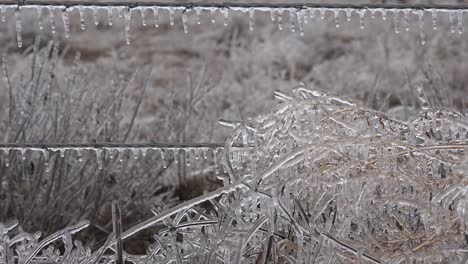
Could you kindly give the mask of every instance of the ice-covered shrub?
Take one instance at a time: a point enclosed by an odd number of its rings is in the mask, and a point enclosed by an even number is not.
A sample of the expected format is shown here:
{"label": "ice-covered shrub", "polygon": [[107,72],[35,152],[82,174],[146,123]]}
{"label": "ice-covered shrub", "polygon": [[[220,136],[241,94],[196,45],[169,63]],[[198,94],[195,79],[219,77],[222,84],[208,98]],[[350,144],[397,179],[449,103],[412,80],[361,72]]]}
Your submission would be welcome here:
{"label": "ice-covered shrub", "polygon": [[[418,89],[422,111],[408,121],[397,120],[377,111],[362,106],[355,102],[300,85],[289,94],[275,92],[276,98],[280,101],[278,109],[272,113],[242,122],[226,123],[235,127],[232,135],[226,142],[224,157],[226,174],[218,175],[224,187],[168,209],[155,209],[153,217],[123,232],[120,238],[125,239],[152,226],[159,226],[154,236],[154,244],[149,247],[146,255],[134,256],[123,253],[126,260],[135,263],[288,263],[456,263],[466,261],[466,210],[467,206],[465,174],[467,169],[465,142],[468,130],[467,116],[450,109],[430,107],[422,89]],[[115,250],[116,238],[112,233],[106,244],[88,258],[96,259],[107,249]],[[101,262],[111,261],[114,255],[107,251]],[[37,256],[46,257],[49,252],[41,251]],[[3,246],[2,257],[6,254]]]}

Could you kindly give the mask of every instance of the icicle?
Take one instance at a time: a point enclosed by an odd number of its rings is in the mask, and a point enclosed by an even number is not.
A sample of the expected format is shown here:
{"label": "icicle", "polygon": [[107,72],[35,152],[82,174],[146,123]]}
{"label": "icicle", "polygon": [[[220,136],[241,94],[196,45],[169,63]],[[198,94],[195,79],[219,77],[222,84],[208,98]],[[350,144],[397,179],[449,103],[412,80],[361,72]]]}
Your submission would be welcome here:
{"label": "icicle", "polygon": [[188,32],[187,20],[187,16],[186,12],[183,12],[181,16],[182,17],[183,29],[185,34],[189,33]]}
{"label": "icicle", "polygon": [[6,7],[2,5],[0,7],[1,9],[0,10],[1,20],[4,24],[6,21],[6,17],[7,7]]}
{"label": "icicle", "polygon": [[63,10],[61,14],[62,15],[62,19],[64,27],[64,33],[66,38],[69,38],[70,34],[69,23],[69,15],[67,10]]}
{"label": "icicle", "polygon": [[304,30],[305,19],[304,18],[304,13],[302,12],[301,11],[298,15],[298,24],[299,28],[300,36],[303,37],[305,33]]}
{"label": "icicle", "polygon": [[409,32],[408,31],[410,30],[409,15],[409,11],[411,10],[406,9],[402,12],[404,12],[404,27],[405,31]]}
{"label": "icicle", "polygon": [[274,22],[276,21],[275,16],[275,9],[271,9],[269,10],[271,21]]}
{"label": "icicle", "polygon": [[283,9],[279,9],[277,12],[277,16],[278,28],[280,31],[283,30]]}
{"label": "icicle", "polygon": [[173,26],[175,24],[174,19],[175,11],[173,7],[170,7],[168,8],[169,12],[170,25]]}
{"label": "icicle", "polygon": [[93,9],[93,17],[95,26],[98,26],[99,24],[98,11],[99,11],[95,6]]}
{"label": "icicle", "polygon": [[108,25],[111,26],[112,26],[113,22],[113,7],[109,7],[107,8],[108,20]]}
{"label": "icicle", "polygon": [[129,45],[131,41],[130,38],[130,29],[131,13],[131,9],[127,8],[127,9],[124,14],[125,26],[125,34],[126,44]]}
{"label": "icicle", "polygon": [[229,16],[229,8],[225,7],[227,8],[223,8],[222,10],[224,17],[224,26],[226,27],[228,26]]}
{"label": "icicle", "polygon": [[42,7],[38,7],[37,10],[38,21],[38,25],[40,30],[43,30],[43,9]]}
{"label": "icicle", "polygon": [[51,33],[54,34],[56,33],[56,29],[55,14],[55,8],[51,8],[53,7],[49,8],[50,23]]}
{"label": "icicle", "polygon": [[49,167],[49,153],[47,149],[41,149],[42,155],[43,153],[44,161],[45,172],[49,172],[50,168]]}
{"label": "icicle", "polygon": [[191,166],[191,160],[190,149],[186,149],[185,152],[185,156],[186,166],[189,167]]}
{"label": "icicle", "polygon": [[121,163],[123,163],[124,157],[124,149],[119,148],[117,149],[118,151],[118,155],[120,164]]}
{"label": "icicle", "polygon": [[203,148],[202,151],[203,159],[206,160],[208,159],[207,149],[205,148]]}
{"label": "icicle", "polygon": [[8,148],[3,148],[4,153],[5,157],[5,166],[8,167],[9,167],[10,163],[9,158],[10,153],[10,149]]}
{"label": "icicle", "polygon": [[316,9],[309,9],[308,12],[308,19],[314,20],[315,19],[315,15]]}
{"label": "icicle", "polygon": [[152,7],[153,13],[154,25],[157,29],[159,26],[159,8],[157,7]]}
{"label": "icicle", "polygon": [[353,9],[349,8],[346,8],[348,9],[345,9],[346,17],[347,17],[347,21],[349,22],[351,21]]}
{"label": "icicle", "polygon": [[454,11],[449,11],[449,20],[451,33],[455,33],[455,29],[454,16]]}
{"label": "icicle", "polygon": [[78,10],[79,10],[80,23],[82,31],[83,30],[85,30],[85,26],[84,7],[80,6],[79,6]]}
{"label": "icicle", "polygon": [[83,160],[82,149],[80,148],[78,148],[76,149],[77,153],[77,158],[79,162],[82,162]]}
{"label": "icicle", "polygon": [[458,29],[458,33],[461,34],[463,33],[463,11],[461,10],[457,10],[457,15]]}
{"label": "icicle", "polygon": [[165,158],[164,150],[160,148],[159,151],[161,156],[162,164],[162,165],[164,169],[168,167],[167,166]]}
{"label": "icicle", "polygon": [[425,40],[424,23],[424,11],[420,10],[418,10],[416,14],[417,14],[419,23],[419,28],[421,41],[421,45],[425,45],[426,40]]}
{"label": "icicle", "polygon": [[173,150],[172,148],[173,154],[174,163],[177,164],[179,163],[179,150],[178,148],[174,148]]}
{"label": "icicle", "polygon": [[321,8],[319,9],[321,21],[322,20],[326,19],[325,18],[326,9],[325,8]]}
{"label": "icicle", "polygon": [[103,166],[102,157],[102,150],[100,149],[95,149],[96,159],[98,165],[98,169],[101,170],[102,170]]}
{"label": "icicle", "polygon": [[132,148],[132,155],[134,160],[138,160],[139,156],[139,149],[137,148]]}
{"label": "icicle", "polygon": [[65,158],[66,150],[65,148],[61,148],[59,151],[60,152],[60,156],[61,158]]}
{"label": "icicle", "polygon": [[394,24],[394,30],[396,34],[398,34],[400,30],[399,27],[399,12],[397,9],[396,12],[395,10],[393,14]]}
{"label": "icicle", "polygon": [[21,9],[18,7],[15,11],[16,30],[17,40],[17,44],[20,49],[22,46],[22,22],[21,13]]}
{"label": "icicle", "polygon": [[370,11],[371,15],[371,19],[375,19],[376,10],[375,9],[371,9]]}
{"label": "icicle", "polygon": [[108,155],[110,160],[112,160],[114,157],[114,149],[108,149]]}
{"label": "icicle", "polygon": [[308,24],[309,11],[307,10],[302,10],[301,9],[300,14],[302,17],[303,22],[304,26],[306,24]]}
{"label": "icicle", "polygon": [[145,148],[143,148],[141,149],[142,153],[142,157],[145,158],[147,155],[147,150],[149,149]]}
{"label": "icicle", "polygon": [[360,19],[360,28],[363,29],[365,28],[365,16],[367,11],[366,9],[362,9],[358,12]]}
{"label": "icicle", "polygon": [[196,7],[194,8],[196,15],[196,24],[199,25],[201,24],[201,20],[200,15],[201,17],[201,9],[200,7]]}
{"label": "icicle", "polygon": [[295,22],[296,24],[296,17],[295,19],[296,12],[294,10],[290,9],[289,11],[290,21],[290,28],[291,32],[295,33],[294,32],[296,31],[296,27]]}
{"label": "icicle", "polygon": [[250,31],[253,31],[254,29],[254,14],[255,10],[254,8],[250,8],[249,11],[249,27]]}
{"label": "icicle", "polygon": [[199,160],[200,158],[199,153],[200,149],[196,148],[195,150],[194,148],[194,156],[195,160]]}
{"label": "icicle", "polygon": [[381,9],[380,11],[382,18],[383,21],[386,21],[387,17],[387,9]]}
{"label": "icicle", "polygon": [[213,23],[213,25],[216,21],[216,9],[212,8],[214,9],[211,9],[211,17],[212,15],[211,23]]}
{"label": "icicle", "polygon": [[25,148],[21,148],[20,150],[21,156],[21,158],[24,162],[26,159],[26,153],[27,149]]}
{"label": "icicle", "polygon": [[340,20],[339,13],[339,9],[335,9],[333,10],[335,21],[335,27],[338,28],[340,27]]}
{"label": "icicle", "polygon": [[432,18],[433,30],[436,31],[438,27],[438,11],[436,10],[432,10],[431,12]]}
{"label": "icicle", "polygon": [[140,8],[141,15],[142,25],[144,27],[148,26],[147,25],[145,11],[147,10],[144,8]]}

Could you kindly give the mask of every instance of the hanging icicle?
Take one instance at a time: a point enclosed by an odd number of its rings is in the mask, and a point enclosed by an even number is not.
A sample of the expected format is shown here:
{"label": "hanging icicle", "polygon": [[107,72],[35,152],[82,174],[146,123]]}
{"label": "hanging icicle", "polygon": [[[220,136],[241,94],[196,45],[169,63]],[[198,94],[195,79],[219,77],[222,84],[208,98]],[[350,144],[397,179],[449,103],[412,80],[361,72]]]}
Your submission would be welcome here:
{"label": "hanging icicle", "polygon": [[69,15],[67,10],[65,9],[66,10],[62,10],[61,14],[64,27],[64,33],[66,38],[69,38],[70,34],[69,19]]}
{"label": "hanging icicle", "polygon": [[217,9],[213,8],[211,10],[211,14],[212,20],[211,18],[211,23],[214,23],[212,24],[216,23],[216,10]]}
{"label": "hanging icicle", "polygon": [[224,26],[226,27],[228,26],[229,16],[229,8],[225,7],[227,8],[223,8],[222,10],[224,18]]}
{"label": "hanging icicle", "polygon": [[186,12],[184,11],[181,16],[182,20],[184,33],[187,34],[188,32],[188,24],[187,26],[188,21],[186,20],[188,20]]}
{"label": "hanging icicle", "polygon": [[397,35],[400,31],[399,24],[400,23],[399,20],[400,20],[399,15],[399,10],[395,10],[393,13],[394,29],[394,30]]}
{"label": "hanging icicle", "polygon": [[449,10],[449,17],[450,29],[451,33],[455,33],[455,23],[454,21],[455,11],[451,10],[450,12]]}
{"label": "hanging icicle", "polygon": [[4,24],[6,21],[6,17],[7,7],[2,5],[1,4],[0,9],[1,20]]}
{"label": "hanging icicle", "polygon": [[142,7],[140,8],[139,8],[141,15],[142,26],[145,27],[147,26],[146,17],[146,8]]}
{"label": "hanging icicle", "polygon": [[108,25],[111,26],[112,26],[113,22],[113,7],[109,7],[107,8],[108,20]]}
{"label": "hanging icicle", "polygon": [[432,20],[432,22],[433,30],[436,31],[438,27],[438,11],[436,10],[431,10]]}
{"label": "hanging icicle", "polygon": [[39,30],[43,31],[43,7],[39,7],[37,8],[38,24]]}
{"label": "hanging icicle", "polygon": [[293,31],[293,34],[296,30],[296,12],[294,10],[290,9],[289,11],[290,23],[290,29],[292,33]]}
{"label": "hanging icicle", "polygon": [[250,31],[253,31],[254,29],[254,14],[255,10],[254,8],[250,8],[249,11],[249,27]]}
{"label": "hanging icicle", "polygon": [[154,24],[155,28],[158,28],[159,26],[159,8],[157,7],[152,7],[153,13]]}
{"label": "hanging icicle", "polygon": [[334,9],[333,11],[335,22],[335,27],[338,28],[340,27],[340,22],[339,11],[338,9]]}
{"label": "hanging icicle", "polygon": [[99,11],[97,7],[94,7],[92,8],[93,12],[93,18],[95,26],[98,26],[99,24],[99,16],[98,18]]}
{"label": "hanging icicle", "polygon": [[125,34],[126,44],[129,45],[131,41],[130,32],[131,13],[131,9],[127,8],[126,9],[124,15],[125,30]]}
{"label": "hanging icicle", "polygon": [[418,17],[419,27],[420,35],[421,45],[425,45],[426,42],[424,28],[424,11],[420,10],[415,12]]}
{"label": "hanging icicle", "polygon": [[169,16],[170,24],[172,27],[175,23],[175,17],[174,19],[175,13],[175,9],[172,7],[170,7],[168,8],[169,12]]}
{"label": "hanging icicle", "polygon": [[22,40],[22,16],[21,9],[19,6],[15,11],[15,17],[16,29],[17,41],[17,45],[20,49],[21,48],[23,43]]}
{"label": "hanging icicle", "polygon": [[280,31],[283,30],[283,14],[284,10],[282,9],[278,9],[277,12],[277,18],[278,28]]}
{"label": "hanging icicle", "polygon": [[458,29],[458,33],[461,34],[463,33],[463,11],[461,10],[457,10],[457,15]]}
{"label": "hanging icicle", "polygon": [[54,7],[50,7],[49,10],[50,23],[51,33],[54,34],[56,33],[56,29],[55,14],[55,9]]}
{"label": "hanging icicle", "polygon": [[410,28],[409,17],[410,11],[409,9],[405,9],[403,12],[404,16],[404,27],[405,31],[409,32]]}
{"label": "hanging icicle", "polygon": [[80,24],[81,30],[85,30],[85,18],[84,7],[80,6],[78,8],[80,20]]}

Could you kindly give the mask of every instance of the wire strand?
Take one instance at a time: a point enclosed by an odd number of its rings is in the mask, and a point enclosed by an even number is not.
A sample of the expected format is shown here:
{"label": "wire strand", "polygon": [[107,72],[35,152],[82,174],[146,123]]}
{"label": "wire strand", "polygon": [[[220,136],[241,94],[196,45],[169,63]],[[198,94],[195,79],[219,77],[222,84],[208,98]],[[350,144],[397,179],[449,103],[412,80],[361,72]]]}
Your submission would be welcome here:
{"label": "wire strand", "polygon": [[120,1],[106,1],[98,2],[90,0],[84,1],[75,1],[71,2],[65,1],[35,1],[31,0],[17,1],[0,1],[0,5],[4,5],[19,6],[23,7],[28,6],[61,6],[67,8],[78,6],[108,7],[119,6],[132,8],[145,7],[174,7],[190,9],[197,7],[208,8],[226,8],[230,9],[235,8],[255,8],[278,9],[298,9],[298,10],[310,8],[341,9],[382,9],[386,10],[393,9],[412,9],[425,10],[429,9],[446,10],[468,10],[468,5],[464,4],[456,5],[413,4],[338,4],[316,3],[280,3],[276,4],[264,3],[234,3],[230,2],[214,3],[196,3],[192,2],[182,3],[177,2],[173,3],[152,1],[144,2]]}

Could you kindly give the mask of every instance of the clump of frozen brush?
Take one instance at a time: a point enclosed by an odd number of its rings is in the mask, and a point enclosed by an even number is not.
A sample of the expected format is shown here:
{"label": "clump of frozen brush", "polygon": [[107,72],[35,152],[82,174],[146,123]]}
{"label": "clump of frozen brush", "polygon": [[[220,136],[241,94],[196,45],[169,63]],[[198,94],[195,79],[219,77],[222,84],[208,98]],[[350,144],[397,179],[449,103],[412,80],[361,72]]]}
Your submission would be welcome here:
{"label": "clump of frozen brush", "polygon": [[[277,110],[269,114],[238,123],[230,123],[235,128],[224,149],[224,165],[227,173],[218,175],[224,186],[217,190],[165,210],[153,210],[155,216],[123,232],[121,238],[125,239],[146,228],[159,225],[160,229],[154,236],[154,242],[143,256],[131,256],[124,253],[126,260],[136,263],[392,263],[462,263],[466,262],[468,200],[465,175],[467,171],[466,148],[468,121],[466,116],[451,109],[431,108],[422,89],[418,89],[422,107],[421,113],[407,122],[391,118],[385,114],[362,106],[358,103],[300,85],[289,94],[275,92],[276,97],[280,102]],[[94,257],[107,249],[114,250],[115,238],[110,237],[107,244],[89,258]],[[8,249],[0,247],[0,257],[4,257]],[[44,250],[37,257],[48,256]],[[205,202],[203,207],[196,206]]]}

